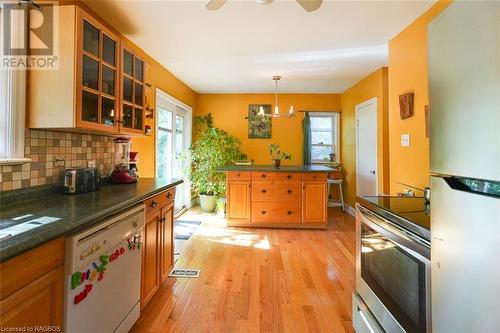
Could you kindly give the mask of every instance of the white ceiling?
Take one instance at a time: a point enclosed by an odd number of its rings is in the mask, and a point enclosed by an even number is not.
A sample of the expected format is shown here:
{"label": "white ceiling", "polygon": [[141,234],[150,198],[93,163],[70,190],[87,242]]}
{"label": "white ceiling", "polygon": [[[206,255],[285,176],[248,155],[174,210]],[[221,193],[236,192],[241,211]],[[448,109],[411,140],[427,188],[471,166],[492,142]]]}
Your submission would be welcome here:
{"label": "white ceiling", "polygon": [[340,93],[374,70],[387,64],[387,42],[428,9],[435,1],[420,0],[416,1],[325,1],[319,10],[308,13],[293,0],[276,0],[270,4],[260,4],[255,1],[229,0],[224,7],[217,11],[207,11],[204,7],[205,1],[99,0],[84,0],[91,8],[197,92],[204,93],[270,92],[274,90],[272,75],[283,75],[279,88],[280,92],[295,92]]}

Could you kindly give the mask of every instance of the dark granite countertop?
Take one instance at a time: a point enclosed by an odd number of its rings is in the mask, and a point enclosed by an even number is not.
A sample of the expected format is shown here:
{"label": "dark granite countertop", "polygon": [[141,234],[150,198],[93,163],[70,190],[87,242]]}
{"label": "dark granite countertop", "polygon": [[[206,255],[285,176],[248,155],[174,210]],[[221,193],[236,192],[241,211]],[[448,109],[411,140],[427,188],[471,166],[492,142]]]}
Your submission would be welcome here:
{"label": "dark granite countertop", "polygon": [[[55,221],[41,225],[37,227],[19,234],[3,238],[0,242],[0,263],[5,261],[59,237],[70,235],[99,223],[107,217],[141,202],[150,197],[167,189],[181,184],[183,181],[179,179],[140,178],[135,184],[104,184],[99,191],[72,195],[60,193],[53,191],[46,192],[41,196],[29,198],[23,197],[15,202],[0,198],[0,233],[3,237],[8,232],[7,228],[13,225],[42,217],[53,217]],[[27,215],[25,218],[18,218]]]}
{"label": "dark granite countertop", "polygon": [[306,173],[313,172],[331,172],[335,170],[327,166],[321,165],[312,165],[290,166],[281,166],[280,168],[276,168],[271,165],[234,165],[232,166],[226,166],[220,169],[220,171],[246,171],[269,172],[308,172]]}
{"label": "dark granite countertop", "polygon": [[426,203],[423,197],[408,197],[386,196],[358,196],[356,201],[363,206],[394,223],[413,233],[418,235],[428,241],[430,241],[430,207],[428,203]]}

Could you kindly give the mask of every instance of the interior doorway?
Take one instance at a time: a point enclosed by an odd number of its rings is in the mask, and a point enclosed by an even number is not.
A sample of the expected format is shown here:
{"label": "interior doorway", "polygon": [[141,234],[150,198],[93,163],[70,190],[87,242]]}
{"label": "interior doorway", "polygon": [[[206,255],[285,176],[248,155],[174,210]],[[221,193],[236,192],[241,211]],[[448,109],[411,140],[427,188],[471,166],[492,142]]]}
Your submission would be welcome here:
{"label": "interior doorway", "polygon": [[377,97],[376,97],[357,105],[355,109],[356,125],[356,191],[357,195],[378,195],[378,141],[377,110]]}
{"label": "interior doorway", "polygon": [[176,99],[159,89],[156,89],[156,176],[159,178],[180,178],[184,180],[184,183],[178,186],[175,201],[175,210],[178,214],[190,206],[191,197],[189,180],[184,177],[184,168],[185,162],[181,155],[191,145],[192,117],[192,108]]}

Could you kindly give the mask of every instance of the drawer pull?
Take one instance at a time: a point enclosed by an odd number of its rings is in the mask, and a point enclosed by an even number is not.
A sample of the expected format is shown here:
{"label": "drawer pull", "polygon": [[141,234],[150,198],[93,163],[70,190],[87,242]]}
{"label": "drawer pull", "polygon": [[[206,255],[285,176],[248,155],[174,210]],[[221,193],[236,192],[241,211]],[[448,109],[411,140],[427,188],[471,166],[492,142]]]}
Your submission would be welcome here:
{"label": "drawer pull", "polygon": [[293,213],[290,211],[291,210],[287,211],[287,215],[291,215]]}
{"label": "drawer pull", "polygon": [[172,195],[169,191],[169,193],[167,193],[167,199],[169,199],[173,196]]}
{"label": "drawer pull", "polygon": [[262,178],[266,178],[266,174],[262,174],[261,176]]}
{"label": "drawer pull", "polygon": [[287,175],[287,179],[291,179],[293,177],[291,175]]}
{"label": "drawer pull", "polygon": [[261,211],[261,214],[264,215],[266,214],[266,211],[262,210],[264,211]]}
{"label": "drawer pull", "polygon": [[260,191],[263,193],[266,193],[267,191],[268,190],[264,189]]}
{"label": "drawer pull", "polygon": [[153,200],[150,205],[153,209],[154,208],[157,206],[157,203]]}
{"label": "drawer pull", "polygon": [[293,193],[292,192],[292,190],[288,189],[287,192],[289,194]]}

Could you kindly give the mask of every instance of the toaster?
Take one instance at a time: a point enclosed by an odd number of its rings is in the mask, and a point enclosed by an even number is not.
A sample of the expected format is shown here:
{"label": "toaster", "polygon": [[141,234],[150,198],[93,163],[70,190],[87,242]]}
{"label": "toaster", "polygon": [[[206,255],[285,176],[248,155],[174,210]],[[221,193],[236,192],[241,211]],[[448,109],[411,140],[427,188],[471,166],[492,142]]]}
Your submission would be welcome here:
{"label": "toaster", "polygon": [[72,194],[89,192],[96,191],[100,189],[100,179],[99,172],[96,168],[86,167],[81,168],[67,169],[64,173],[63,192]]}

